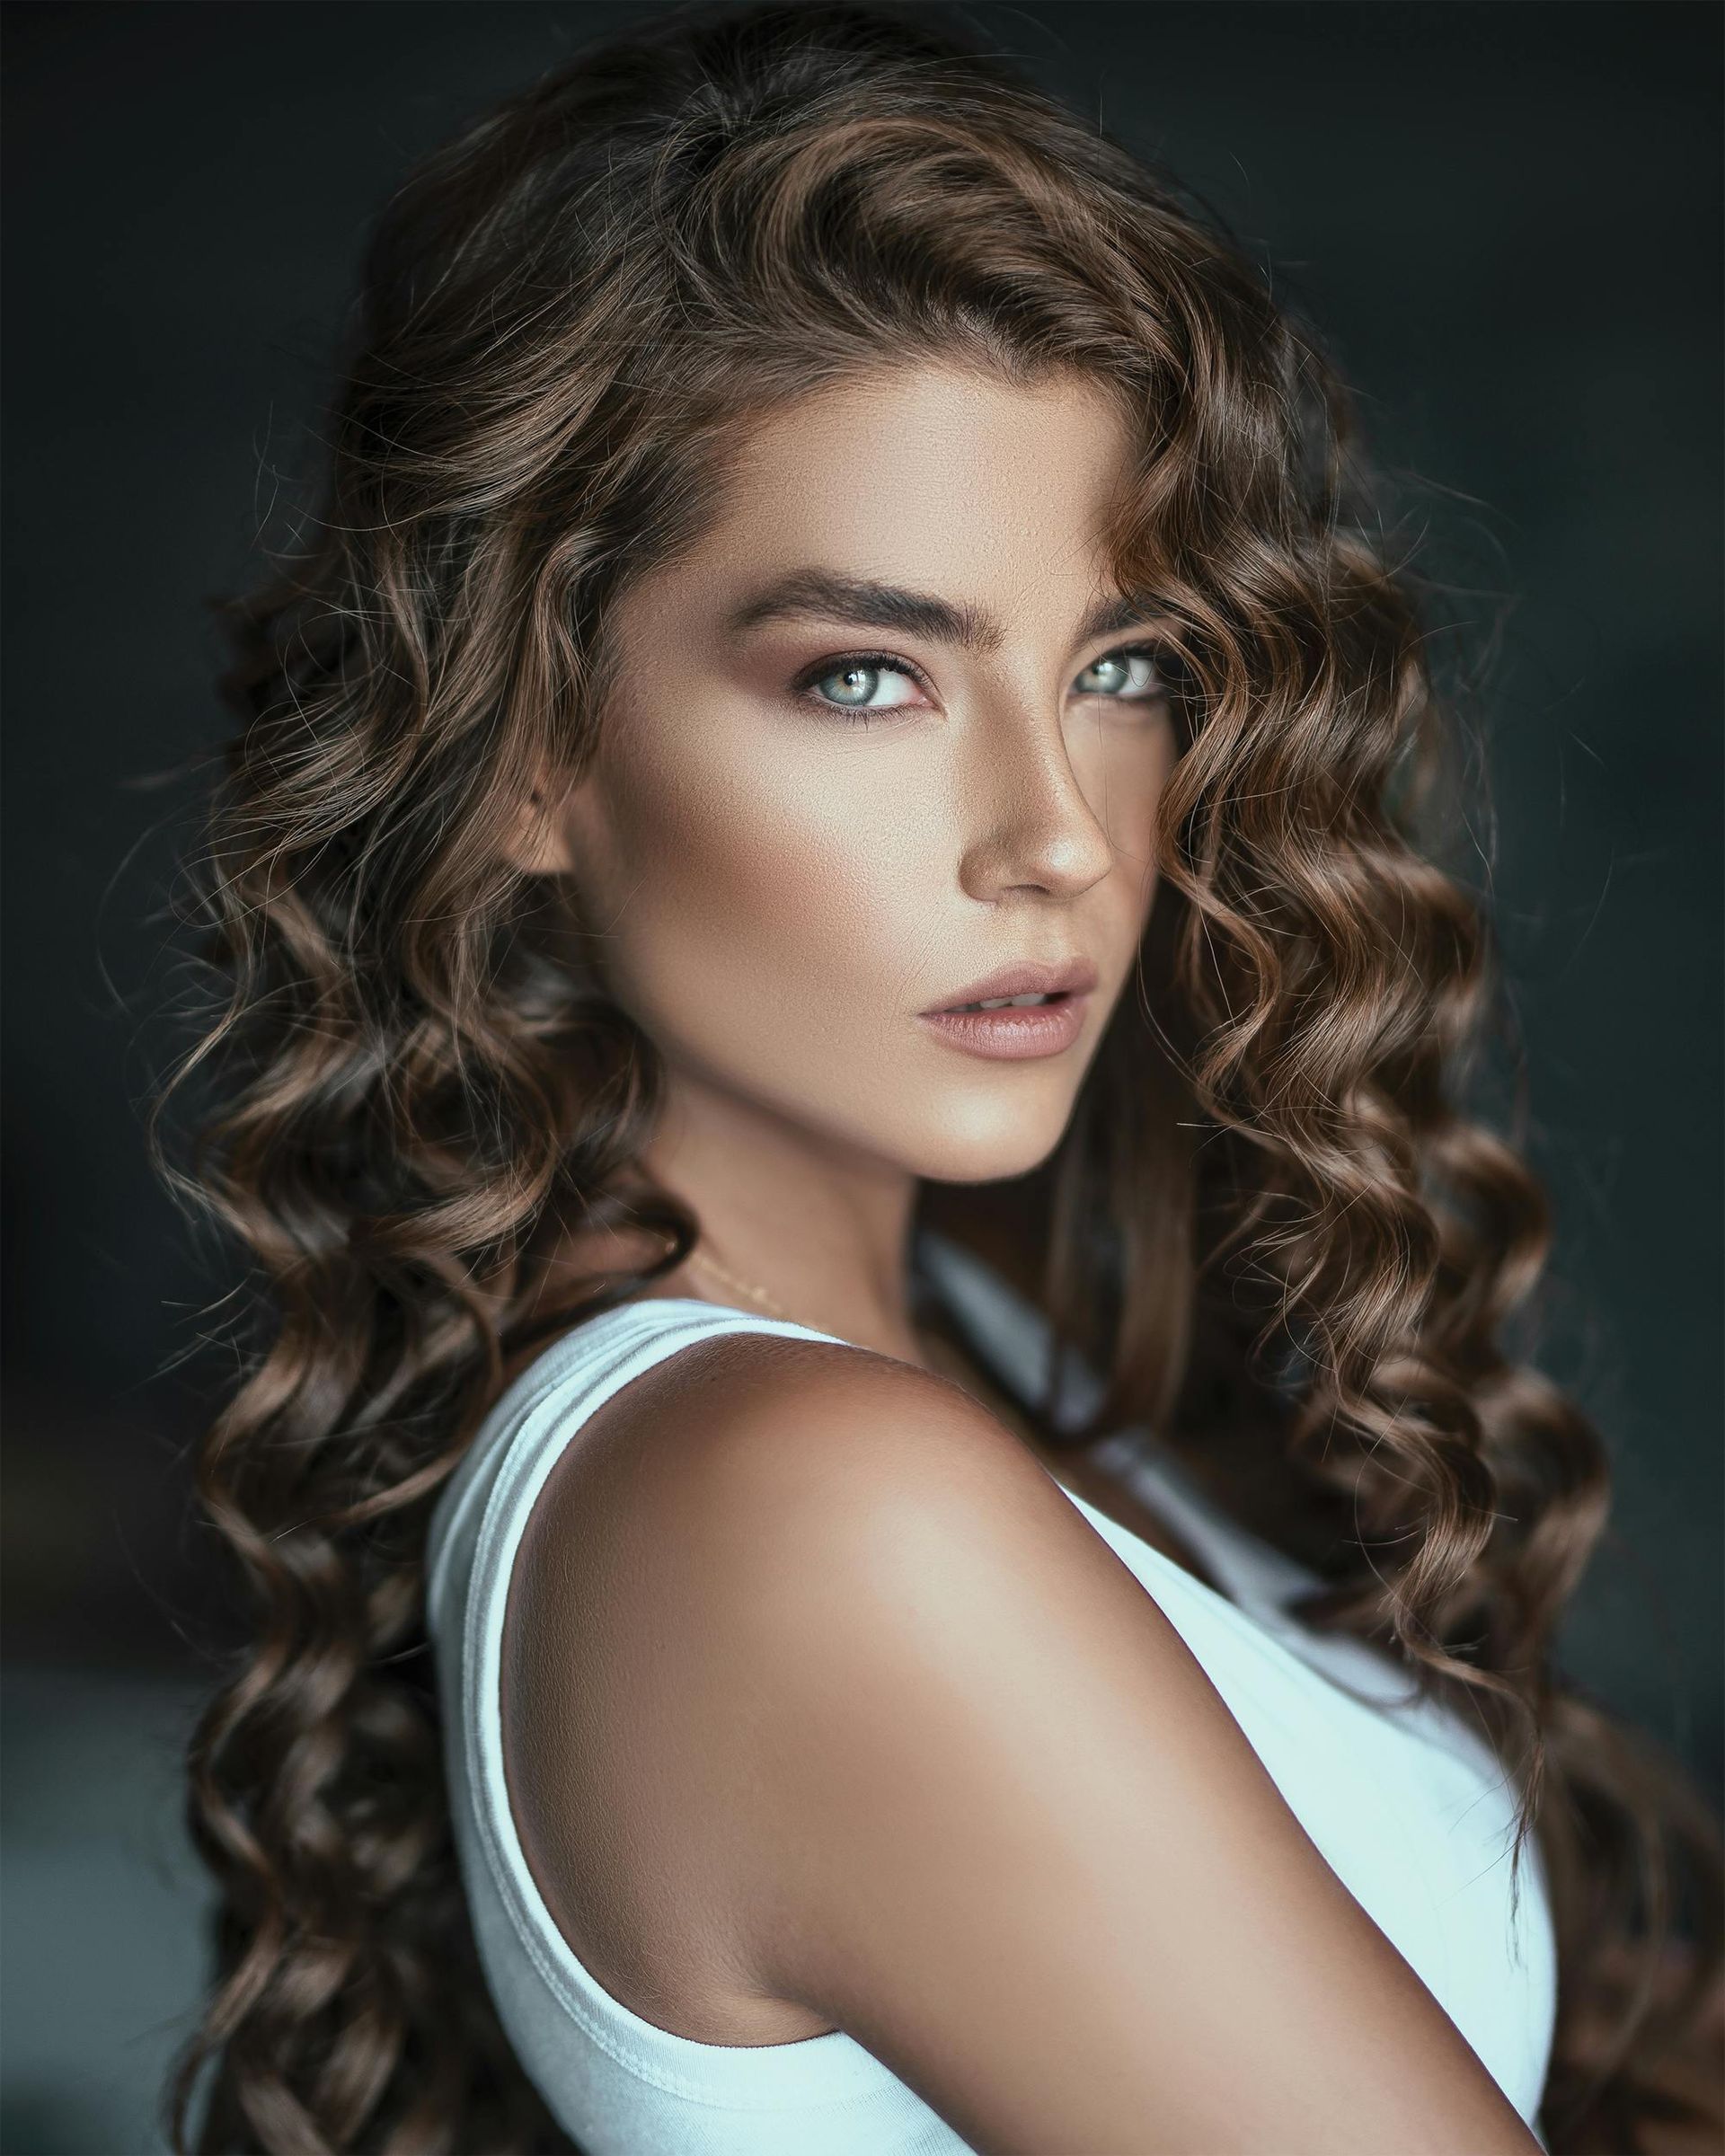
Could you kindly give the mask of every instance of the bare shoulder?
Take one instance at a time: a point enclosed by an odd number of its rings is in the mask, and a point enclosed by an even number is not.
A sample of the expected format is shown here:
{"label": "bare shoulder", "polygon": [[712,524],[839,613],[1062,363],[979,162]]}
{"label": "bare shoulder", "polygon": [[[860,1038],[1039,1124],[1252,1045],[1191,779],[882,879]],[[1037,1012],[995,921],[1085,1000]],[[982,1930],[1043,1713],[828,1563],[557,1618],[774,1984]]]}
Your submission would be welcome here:
{"label": "bare shoulder", "polygon": [[820,1553],[839,1537],[858,1558],[874,1537],[895,1548],[924,1521],[935,1534],[979,1507],[1062,1524],[1072,1508],[1030,1452],[973,1397],[943,1377],[866,1349],[764,1333],[737,1333],[701,1342],[653,1365],[588,1418],[535,1511],[536,1541],[630,1542],[632,1563],[650,1546],[665,1552],[661,1567],[720,1596],[729,1585],[758,1587],[757,1560],[768,1555],[787,1588],[803,1564],[818,1577]]}
{"label": "bare shoulder", "polygon": [[605,1536],[615,1568],[653,1597],[661,1640],[695,1657],[741,1744],[749,1742],[739,1696],[769,1682],[781,1701],[793,1700],[800,1676],[829,1682],[836,1652],[880,1653],[883,1622],[953,1624],[965,1604],[971,1635],[997,1655],[1007,1626],[1040,1627],[1046,1592],[1077,1597],[1117,1639],[1121,1611],[1164,1630],[1172,1652],[1185,1659],[1183,1645],[1108,1545],[1095,1534],[1033,1454],[974,1397],[940,1374],[852,1347],[762,1334],[737,1334],[705,1342],[654,1367],[594,1419],[549,1517],[568,1540]]}
{"label": "bare shoulder", "polygon": [[[654,1365],[590,1416],[564,1453],[534,1509],[511,1582],[510,1621],[517,1633],[583,1657],[588,1690],[648,1681],[633,1640],[653,1639],[652,1683],[686,1685],[726,1730],[739,1730],[741,1694],[756,1690],[751,1664],[779,1687],[793,1682],[801,1643],[826,1657],[836,1642],[807,1629],[818,1604],[840,1630],[868,1630],[874,1595],[889,1589],[896,1603],[959,1595],[978,1584],[977,1566],[1009,1566],[1022,1577],[1051,1534],[1067,1563],[1124,1574],[1030,1452],[969,1393],[940,1375],[853,1347],[756,1332],[705,1339]],[[830,1599],[836,1590],[856,1596],[848,1616]]]}
{"label": "bare shoulder", "polygon": [[876,1531],[892,1542],[917,1518],[956,1506],[967,1511],[978,1503],[1045,1508],[1045,1517],[1070,1509],[1030,1451],[969,1393],[939,1374],[863,1349],[773,1336],[728,1336],[684,1372],[664,1365],[668,1383],[659,1396],[642,1395],[624,1443],[649,1429],[678,1482],[706,1517],[715,1507],[738,1536],[760,1538],[792,1565],[799,1549],[816,1554],[832,1534],[845,1537],[858,1553]]}
{"label": "bare shoulder", "polygon": [[[867,1548],[903,1547],[919,1489],[949,1489],[952,1504],[973,1503],[985,1454],[1023,1490],[1039,1480],[1065,1506],[1036,1461],[963,1390],[935,1374],[848,1346],[748,1331],[701,1341],[652,1365],[583,1421],[536,1499],[513,1568],[503,1640],[502,1729],[512,1806],[526,1857],[554,1918],[577,1954],[627,2005],[679,2033],[713,2043],[794,2040],[833,2025],[818,2010],[775,1999],[745,1966],[746,1942],[730,1915],[754,1890],[771,1849],[754,1845],[758,1687],[774,1686],[786,1702],[826,1649],[806,1630],[803,1613]],[[809,1639],[806,1666],[782,1625]],[[865,1590],[853,1621],[868,1622]]]}
{"label": "bare shoulder", "polygon": [[539,1820],[576,1847],[614,1833],[594,1935],[644,1960],[624,1970],[636,1996],[724,2012],[709,2040],[767,2042],[844,2027],[980,2151],[1280,2149],[1291,2156],[1531,2154],[1538,2148],[1458,2030],[1319,1854],[1171,1621],[1024,1446],[967,1393],[940,1377],[845,1347],[747,1335],[705,1344],[618,1396],[545,1518],[539,1640],[518,1666],[538,1676]]}

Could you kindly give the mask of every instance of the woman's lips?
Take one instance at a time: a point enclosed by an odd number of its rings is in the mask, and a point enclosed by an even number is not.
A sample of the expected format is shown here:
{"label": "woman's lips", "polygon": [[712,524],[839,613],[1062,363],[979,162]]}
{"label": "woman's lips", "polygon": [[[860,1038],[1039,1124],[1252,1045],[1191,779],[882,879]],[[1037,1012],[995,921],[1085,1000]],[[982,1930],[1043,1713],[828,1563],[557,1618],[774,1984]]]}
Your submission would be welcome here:
{"label": "woman's lips", "polygon": [[1081,1034],[1090,1003],[1089,992],[1063,994],[1044,1003],[980,1011],[943,1011],[919,1014],[918,1022],[933,1029],[949,1045],[967,1054],[991,1059],[1018,1060],[1054,1056],[1072,1047]]}

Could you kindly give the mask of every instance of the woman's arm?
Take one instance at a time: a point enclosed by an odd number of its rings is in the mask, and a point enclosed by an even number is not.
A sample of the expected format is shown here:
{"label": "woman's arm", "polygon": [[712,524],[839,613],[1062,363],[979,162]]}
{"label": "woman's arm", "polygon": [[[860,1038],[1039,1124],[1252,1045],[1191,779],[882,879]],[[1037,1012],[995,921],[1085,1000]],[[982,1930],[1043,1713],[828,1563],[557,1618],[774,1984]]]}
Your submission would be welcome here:
{"label": "woman's arm", "polygon": [[727,1895],[742,1955],[767,1993],[809,2006],[857,2037],[986,2156],[1531,2156],[1538,2145],[1463,2036],[1312,1844],[1197,1661],[1152,1599],[1012,1436],[957,1389],[883,1360],[827,1350],[707,1391],[700,1446],[700,1550],[689,1552],[712,1680],[739,1703],[708,1787],[737,1793]]}

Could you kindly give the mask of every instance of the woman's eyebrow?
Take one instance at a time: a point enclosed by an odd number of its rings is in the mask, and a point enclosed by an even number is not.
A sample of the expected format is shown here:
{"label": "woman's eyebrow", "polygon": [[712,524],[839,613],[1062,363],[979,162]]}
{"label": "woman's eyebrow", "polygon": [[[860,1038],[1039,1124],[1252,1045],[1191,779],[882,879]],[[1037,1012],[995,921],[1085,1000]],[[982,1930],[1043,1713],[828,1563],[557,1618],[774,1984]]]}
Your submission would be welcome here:
{"label": "woman's eyebrow", "polygon": [[[726,624],[730,636],[736,640],[765,622],[817,617],[907,634],[981,654],[995,651],[1004,641],[1005,629],[996,617],[968,603],[954,603],[936,595],[811,568],[792,572],[748,597],[731,613]],[[1151,599],[1118,594],[1093,604],[1079,628],[1078,642],[1138,625],[1158,610]]]}

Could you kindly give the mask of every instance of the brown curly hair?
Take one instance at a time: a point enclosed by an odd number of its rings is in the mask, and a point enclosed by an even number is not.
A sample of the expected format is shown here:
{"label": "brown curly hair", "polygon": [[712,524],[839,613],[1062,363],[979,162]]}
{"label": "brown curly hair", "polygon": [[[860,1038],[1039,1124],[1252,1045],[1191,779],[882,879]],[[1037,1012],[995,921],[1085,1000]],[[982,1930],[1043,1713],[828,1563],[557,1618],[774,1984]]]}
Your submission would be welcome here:
{"label": "brown curly hair", "polygon": [[[1389,552],[1382,496],[1335,371],[1214,214],[994,57],[893,8],[683,9],[588,51],[484,115],[410,173],[368,240],[310,538],[222,609],[233,646],[222,688],[240,723],[216,782],[197,885],[217,1007],[158,1096],[152,1144],[172,1183],[240,1240],[259,1319],[247,1374],[202,1445],[199,1500],[261,1605],[256,1635],[203,1712],[190,1750],[190,1824],[220,1889],[216,1985],[163,2099],[172,2147],[199,2150],[437,2156],[569,2150],[501,2034],[480,1971],[451,1844],[422,1598],[427,1520],[510,1356],[677,1267],[700,1234],[689,1208],[635,1173],[664,1086],[653,1045],[602,992],[557,889],[504,863],[535,771],[581,764],[605,710],[611,603],[704,527],[750,424],[823,384],[881,365],[953,358],[1021,384],[1074,369],[1119,400],[1137,460],[1110,548],[1122,587],[1156,591],[1178,684],[1184,747],[1161,805],[1160,890],[1138,961],[1058,1148],[1030,1183],[1043,1302],[1056,1342],[1105,1375],[1105,1397],[1074,1440],[1146,1424],[1192,1447],[1224,1493],[1314,1521],[1323,1575],[1305,1621],[1391,1645],[1426,1688],[1483,1720],[1522,1798],[1514,1860],[1536,1830],[1557,1912],[1560,2015],[1541,2127],[1556,2156],[1675,2147],[1721,2125],[1703,2014],[1718,2015],[1721,1866],[1716,1822],[1675,1764],[1553,1674],[1552,1633],[1606,1519],[1609,1471],[1597,1433],[1501,1336],[1526,1319],[1550,1240],[1545,1202],[1516,1147],[1456,1105],[1501,1003],[1484,906],[1438,859],[1464,774],[1457,709],[1434,680],[1430,588]],[[663,1231],[663,1259],[546,1299],[549,1262],[569,1232],[626,1220]],[[181,1159],[165,1139],[169,1101],[202,1099]]]}

